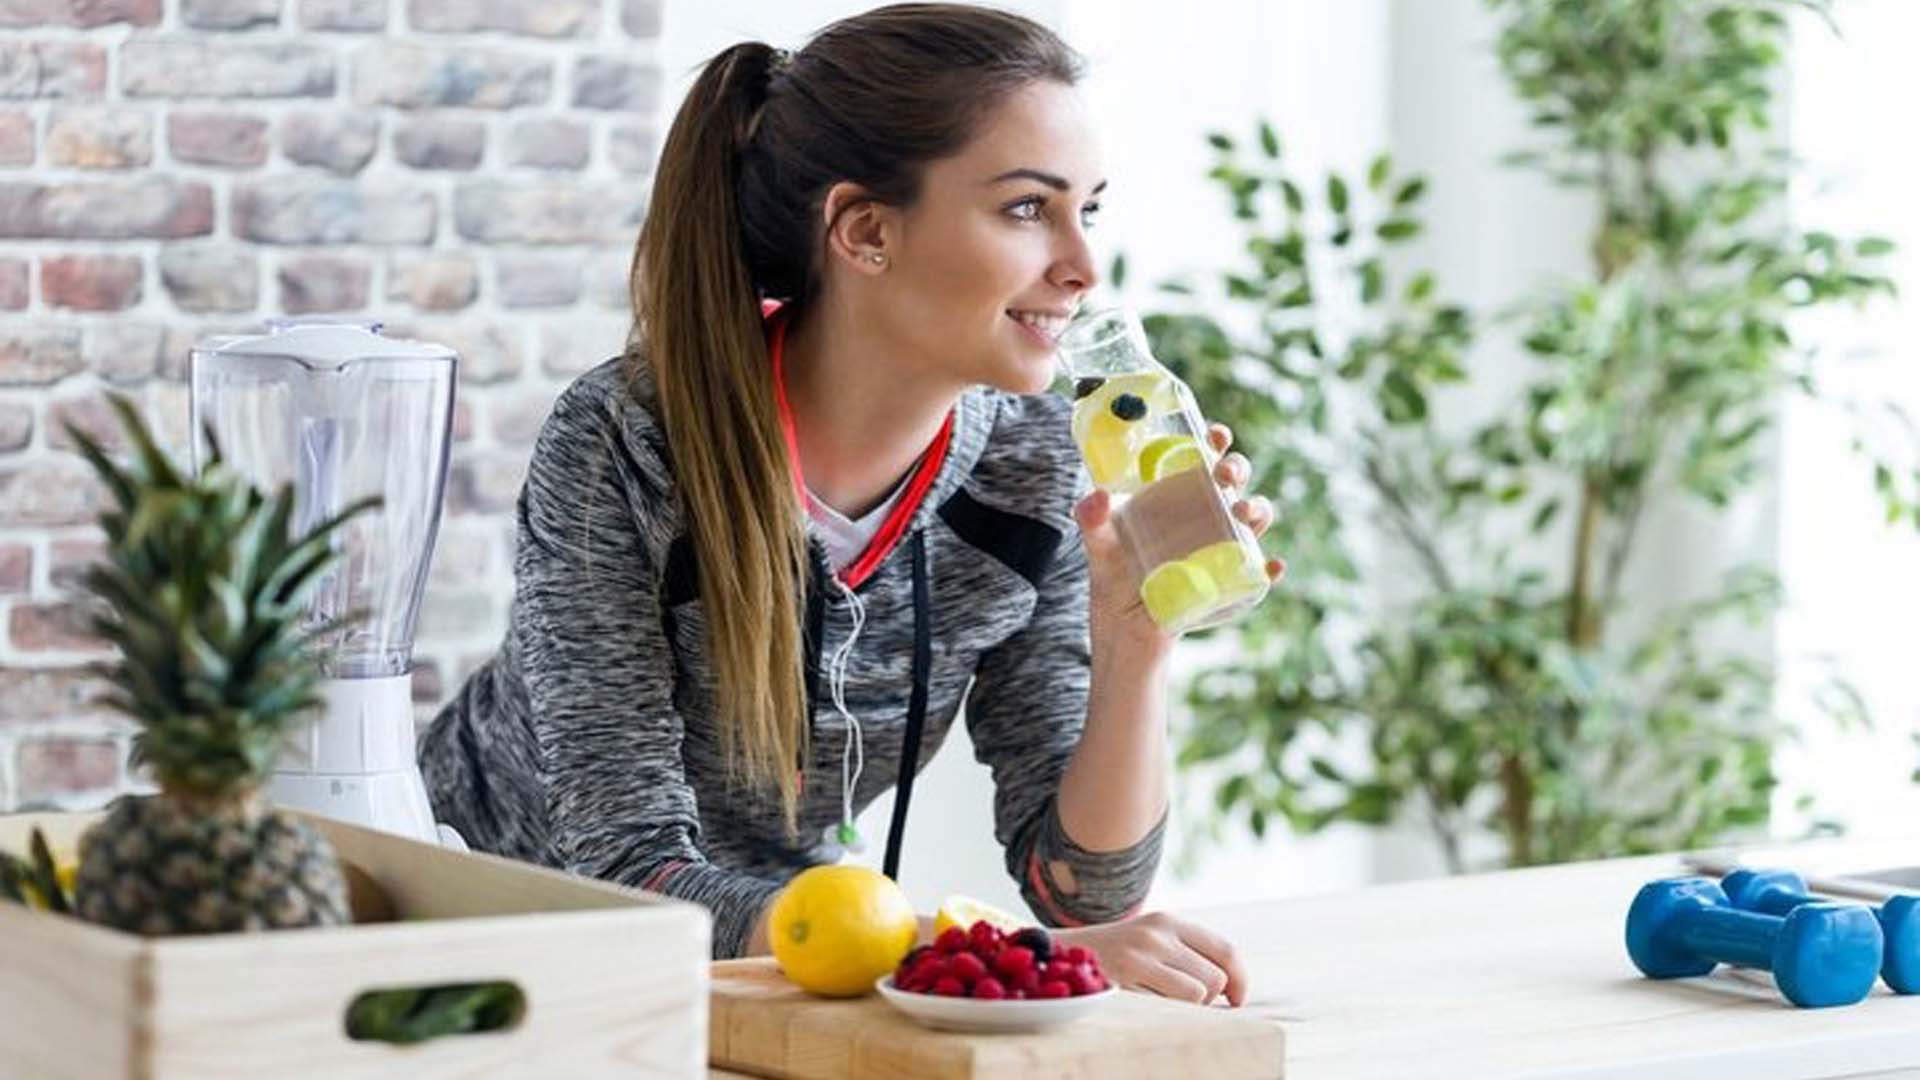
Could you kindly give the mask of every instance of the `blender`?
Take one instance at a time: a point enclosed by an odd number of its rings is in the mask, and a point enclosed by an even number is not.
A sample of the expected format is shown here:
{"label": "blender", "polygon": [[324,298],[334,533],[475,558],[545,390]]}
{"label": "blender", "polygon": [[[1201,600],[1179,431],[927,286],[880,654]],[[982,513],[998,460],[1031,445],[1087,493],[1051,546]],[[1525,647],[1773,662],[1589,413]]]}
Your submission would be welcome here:
{"label": "blender", "polygon": [[451,436],[457,355],[443,346],[384,337],[377,323],[270,321],[265,335],[221,335],[197,342],[189,356],[194,468],[207,457],[205,431],[217,439],[229,464],[266,492],[290,483],[295,493],[294,529],[304,532],[363,496],[379,496],[380,507],[354,519],[332,536],[341,557],[315,594],[308,617],[314,626],[353,612],[362,617],[317,641],[322,705],[311,720],[296,726],[268,784],[267,797],[280,805],[430,842],[458,842],[448,829],[436,828],[416,761],[410,668],[413,638],[441,513]]}

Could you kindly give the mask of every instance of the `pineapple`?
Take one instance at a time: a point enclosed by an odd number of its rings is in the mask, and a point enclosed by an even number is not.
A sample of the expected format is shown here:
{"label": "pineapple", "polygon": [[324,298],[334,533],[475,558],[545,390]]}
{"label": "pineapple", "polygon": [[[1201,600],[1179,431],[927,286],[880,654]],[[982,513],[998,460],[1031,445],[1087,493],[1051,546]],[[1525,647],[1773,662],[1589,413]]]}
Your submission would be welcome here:
{"label": "pineapple", "polygon": [[79,915],[91,921],[150,935],[220,932],[345,923],[349,912],[341,866],[324,837],[300,820],[268,806],[260,792],[292,724],[319,701],[314,692],[319,673],[310,645],[342,624],[309,625],[307,601],[335,559],[329,533],[376,501],[367,499],[300,537],[288,535],[294,504],[289,486],[267,498],[224,462],[210,430],[211,462],[196,478],[176,472],[128,400],[110,398],[135,451],[126,467],[116,465],[84,431],[67,429],[109,489],[114,503],[99,519],[108,537],[107,557],[88,572],[85,587],[107,606],[93,628],[118,647],[120,656],[103,670],[113,687],[106,704],[138,721],[132,760],[146,766],[161,791],[151,796],[121,796],[83,837],[73,900]]}

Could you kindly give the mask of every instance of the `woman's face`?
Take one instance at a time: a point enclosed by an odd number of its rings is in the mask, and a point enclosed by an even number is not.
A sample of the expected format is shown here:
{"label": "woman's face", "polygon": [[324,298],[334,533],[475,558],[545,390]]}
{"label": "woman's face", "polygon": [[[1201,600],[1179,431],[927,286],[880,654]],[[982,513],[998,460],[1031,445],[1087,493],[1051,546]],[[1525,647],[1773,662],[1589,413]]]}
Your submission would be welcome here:
{"label": "woman's face", "polygon": [[1045,80],[1016,93],[987,116],[972,140],[957,155],[931,163],[925,170],[920,198],[898,215],[897,242],[891,246],[877,311],[889,339],[898,342],[909,362],[966,385],[985,384],[1018,394],[1045,391],[1054,375],[1054,343],[1071,313],[1098,278],[1087,237],[1105,184],[1099,154],[1084,107],[1072,88]]}

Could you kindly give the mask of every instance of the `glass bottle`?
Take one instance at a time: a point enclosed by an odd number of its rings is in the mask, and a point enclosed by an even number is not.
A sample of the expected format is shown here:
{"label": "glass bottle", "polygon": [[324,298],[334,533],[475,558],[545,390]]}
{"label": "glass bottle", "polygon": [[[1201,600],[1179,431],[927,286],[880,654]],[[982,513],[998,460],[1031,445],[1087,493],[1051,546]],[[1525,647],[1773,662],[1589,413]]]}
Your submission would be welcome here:
{"label": "glass bottle", "polygon": [[1063,333],[1058,344],[1058,361],[1073,385],[1072,434],[1095,485],[1111,493],[1115,525],[1126,547],[1144,608],[1167,633],[1178,634],[1227,622],[1256,605],[1270,589],[1265,557],[1251,529],[1231,515],[1231,495],[1212,479],[1218,456],[1205,439],[1206,425],[1189,388],[1154,358],[1138,316],[1126,309],[1108,308],[1083,313]]}

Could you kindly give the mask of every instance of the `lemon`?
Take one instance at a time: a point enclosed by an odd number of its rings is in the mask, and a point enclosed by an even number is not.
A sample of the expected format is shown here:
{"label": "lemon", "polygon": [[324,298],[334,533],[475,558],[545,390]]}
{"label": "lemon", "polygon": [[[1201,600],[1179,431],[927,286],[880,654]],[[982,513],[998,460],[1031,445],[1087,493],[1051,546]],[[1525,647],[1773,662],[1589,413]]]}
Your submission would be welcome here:
{"label": "lemon", "polygon": [[1201,467],[1205,464],[1204,455],[1196,440],[1189,435],[1174,434],[1157,437],[1147,442],[1138,455],[1138,468],[1142,482],[1150,484],[1160,478]]}
{"label": "lemon", "polygon": [[1103,489],[1121,493],[1130,492],[1139,483],[1135,468],[1137,451],[1144,429],[1138,421],[1128,421],[1115,416],[1104,406],[1087,412],[1076,409],[1074,435],[1094,483]]}
{"label": "lemon", "polygon": [[1129,442],[1124,440],[1093,440],[1082,445],[1082,454],[1094,484],[1100,488],[1118,493],[1130,492],[1138,480],[1133,468],[1135,457]]}
{"label": "lemon", "polygon": [[769,912],[768,929],[772,950],[785,976],[805,990],[826,997],[851,997],[869,992],[877,979],[893,970],[914,945],[919,922],[910,902],[896,883],[871,868],[849,865],[813,867],[796,876],[776,897]]}
{"label": "lemon", "polygon": [[982,901],[963,896],[951,896],[944,901],[936,914],[934,932],[936,937],[950,927],[957,927],[967,931],[976,921],[984,921],[1005,932],[1010,933],[1032,923]]}
{"label": "lemon", "polygon": [[1238,541],[1222,541],[1201,548],[1187,556],[1187,561],[1204,570],[1213,580],[1220,594],[1227,597],[1238,597],[1261,590],[1268,582],[1263,563],[1252,557]]}
{"label": "lemon", "polygon": [[1159,626],[1170,631],[1176,629],[1191,616],[1211,606],[1219,598],[1219,590],[1210,574],[1196,564],[1186,560],[1171,560],[1156,567],[1141,583],[1140,594],[1149,614]]}

